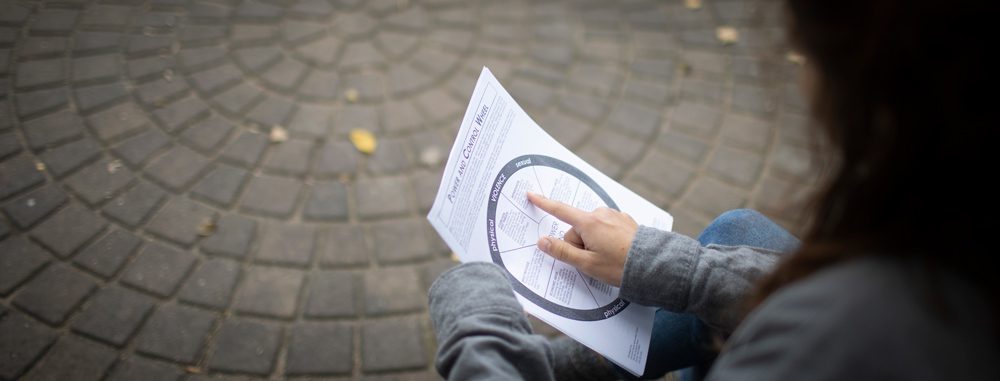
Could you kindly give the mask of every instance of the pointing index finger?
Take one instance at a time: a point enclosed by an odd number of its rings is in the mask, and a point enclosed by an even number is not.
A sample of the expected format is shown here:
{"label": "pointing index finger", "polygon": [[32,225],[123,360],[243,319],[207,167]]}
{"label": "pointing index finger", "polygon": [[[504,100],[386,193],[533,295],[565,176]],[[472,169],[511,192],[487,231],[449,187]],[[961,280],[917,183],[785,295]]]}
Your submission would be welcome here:
{"label": "pointing index finger", "polygon": [[528,192],[527,194],[528,200],[536,206],[566,223],[575,226],[579,224],[587,213],[584,211],[556,200],[549,199],[536,193]]}

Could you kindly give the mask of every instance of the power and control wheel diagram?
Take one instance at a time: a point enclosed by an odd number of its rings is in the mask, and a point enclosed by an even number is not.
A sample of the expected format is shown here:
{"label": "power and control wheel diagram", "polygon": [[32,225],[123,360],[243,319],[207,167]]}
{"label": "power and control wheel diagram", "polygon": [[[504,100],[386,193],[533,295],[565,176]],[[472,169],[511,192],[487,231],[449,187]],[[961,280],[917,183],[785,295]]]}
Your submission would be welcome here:
{"label": "power and control wheel diagram", "polygon": [[492,260],[505,269],[515,291],[522,296],[549,311],[566,318],[583,321],[595,321],[609,318],[623,311],[630,303],[618,297],[619,289],[587,276],[570,265],[552,258],[539,250],[535,244],[540,237],[546,235],[561,239],[570,226],[530,204],[526,198],[526,192],[534,192],[587,211],[603,206],[618,210],[616,203],[593,179],[572,165],[552,157],[541,155],[523,155],[509,161],[499,172],[493,182],[488,197],[487,234]]}

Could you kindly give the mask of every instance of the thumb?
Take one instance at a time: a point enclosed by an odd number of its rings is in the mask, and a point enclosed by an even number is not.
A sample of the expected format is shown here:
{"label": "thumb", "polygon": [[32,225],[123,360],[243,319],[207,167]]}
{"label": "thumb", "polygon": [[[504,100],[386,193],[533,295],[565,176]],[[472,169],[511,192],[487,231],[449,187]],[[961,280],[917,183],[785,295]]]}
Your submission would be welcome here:
{"label": "thumb", "polygon": [[578,268],[582,265],[586,257],[586,251],[576,247],[565,241],[546,236],[539,239],[538,246],[542,251],[558,260],[565,262]]}

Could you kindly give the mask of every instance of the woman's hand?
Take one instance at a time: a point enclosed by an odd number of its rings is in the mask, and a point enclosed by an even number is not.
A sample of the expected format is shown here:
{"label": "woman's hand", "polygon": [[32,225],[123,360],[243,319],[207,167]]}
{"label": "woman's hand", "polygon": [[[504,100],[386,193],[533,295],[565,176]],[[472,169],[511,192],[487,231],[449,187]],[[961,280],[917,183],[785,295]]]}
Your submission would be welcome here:
{"label": "woman's hand", "polygon": [[591,212],[587,212],[555,200],[548,199],[538,194],[528,193],[528,199],[536,206],[573,227],[564,234],[563,241],[549,236],[541,237],[537,244],[539,249],[557,259],[572,265],[586,274],[610,285],[620,286],[624,270],[624,266],[630,246],[639,225],[628,215],[613,209],[602,207]]}

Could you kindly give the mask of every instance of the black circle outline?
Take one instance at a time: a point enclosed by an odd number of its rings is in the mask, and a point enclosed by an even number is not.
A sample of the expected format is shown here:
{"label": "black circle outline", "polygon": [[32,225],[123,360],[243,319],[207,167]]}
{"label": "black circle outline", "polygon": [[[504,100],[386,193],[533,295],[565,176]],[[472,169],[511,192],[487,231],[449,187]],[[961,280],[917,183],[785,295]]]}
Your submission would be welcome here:
{"label": "black circle outline", "polygon": [[[595,321],[609,318],[621,312],[629,305],[628,301],[617,298],[604,306],[593,309],[585,310],[571,308],[554,303],[537,294],[522,283],[506,268],[500,255],[499,247],[489,244],[491,255],[494,262],[503,268],[515,291],[529,300],[549,311],[570,319],[582,321]],[[601,186],[597,184],[593,179],[572,165],[552,157],[534,154],[529,154],[517,157],[508,162],[497,175],[492,184],[491,190],[495,188],[498,181],[504,176],[504,184],[500,186],[500,192],[514,173],[522,169],[537,165],[543,165],[563,171],[575,177],[594,191],[609,208],[619,210],[616,204]],[[495,226],[491,226],[490,221],[495,221],[496,210],[500,197],[493,199],[491,196],[488,200],[487,221],[486,225],[487,243],[492,242],[491,238],[496,236]],[[530,163],[517,167],[518,163],[531,158]]]}

